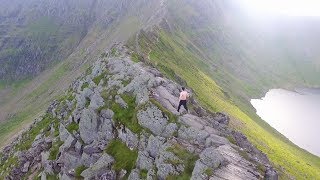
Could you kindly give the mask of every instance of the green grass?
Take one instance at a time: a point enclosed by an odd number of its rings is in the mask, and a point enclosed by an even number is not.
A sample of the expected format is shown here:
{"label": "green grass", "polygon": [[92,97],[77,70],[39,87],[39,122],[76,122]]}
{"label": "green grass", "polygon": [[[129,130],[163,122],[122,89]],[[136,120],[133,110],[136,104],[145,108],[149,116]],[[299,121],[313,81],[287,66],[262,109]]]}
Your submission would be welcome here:
{"label": "green grass", "polygon": [[180,144],[176,144],[172,147],[167,148],[167,151],[174,153],[181,161],[172,162],[175,163],[172,165],[177,165],[183,163],[185,168],[183,173],[178,176],[171,175],[166,179],[171,180],[179,180],[190,179],[195,165],[195,163],[199,158],[199,156],[191,153],[184,148],[179,145]]}
{"label": "green grass", "polygon": [[83,165],[78,167],[75,169],[75,175],[77,178],[81,178],[82,177],[81,174],[85,169],[86,171],[87,167]]}
{"label": "green grass", "polygon": [[106,101],[108,100],[109,95],[107,90],[103,90],[100,94],[102,98]]}
{"label": "green grass", "polygon": [[56,82],[65,75],[67,74],[67,73],[70,69],[69,64],[66,62],[65,62],[61,64],[55,68],[53,74],[51,74],[49,78],[43,83],[28,95],[27,98],[32,99],[34,99],[38,97],[39,95],[44,94],[52,87],[52,84]]}
{"label": "green grass", "polygon": [[31,78],[25,78],[25,79],[13,81],[7,82],[9,81],[0,80],[0,90],[1,90],[5,88],[10,88],[11,92],[13,95],[17,93],[18,93],[19,90],[24,87],[27,83],[31,81]]}
{"label": "green grass", "polygon": [[164,162],[171,164],[175,166],[179,165],[183,163],[181,160],[177,159],[169,159]]}
{"label": "green grass", "polygon": [[61,104],[65,103],[66,101],[70,101],[70,103],[73,99],[74,101],[75,95],[74,96],[73,91],[70,89],[69,89],[65,92],[66,93],[57,99],[60,103]]}
{"label": "green grass", "polygon": [[140,176],[142,179],[146,179],[147,177],[148,170],[144,169],[143,168],[140,172]]}
{"label": "green grass", "polygon": [[128,175],[131,171],[131,170],[135,168],[135,165],[138,154],[137,150],[131,150],[123,143],[119,140],[112,140],[106,149],[105,152],[115,158],[115,164],[113,165],[113,169],[118,172],[119,172],[123,169],[125,169],[128,173]]}
{"label": "green grass", "polygon": [[90,75],[92,72],[92,67],[91,66],[87,68],[85,74],[86,75]]}
{"label": "green grass", "polygon": [[87,82],[83,83],[83,85],[81,87],[82,92],[84,89],[89,87],[89,83]]}
{"label": "green grass", "polygon": [[[21,126],[21,123],[25,123],[30,122],[30,119],[30,118],[34,116],[34,114],[29,112],[32,111],[28,108],[32,108],[33,111],[34,109],[34,107],[28,107],[27,109],[23,111],[16,114],[6,121],[7,122],[0,123],[0,145],[3,145],[4,141],[5,143],[6,138],[11,138],[7,136],[15,131]],[[28,139],[24,144],[25,148],[29,147],[29,143],[30,144],[32,140],[29,137]],[[27,121],[28,119],[29,121]],[[48,122],[47,120],[46,122]],[[34,134],[36,134],[35,132]]]}
{"label": "green grass", "polygon": [[[41,131],[44,130],[44,134],[48,134],[46,133],[50,131],[49,126],[51,123],[54,126],[59,123],[57,119],[52,117],[52,115],[48,114],[46,114],[41,121],[35,124],[33,128],[29,131],[24,132],[21,137],[20,143],[16,144],[13,148],[14,151],[24,151],[29,149],[34,141],[35,137],[40,134]],[[11,156],[9,156],[8,160],[4,162],[0,162],[0,172],[6,172],[6,173],[10,172],[11,167],[14,166],[18,165],[18,161],[17,157]],[[2,178],[0,175],[0,179]],[[6,175],[5,173],[4,177]]]}
{"label": "green grass", "polygon": [[229,141],[229,142],[233,144],[237,144],[236,141],[233,136],[230,135],[226,137]]}
{"label": "green grass", "polygon": [[56,159],[59,152],[59,149],[60,147],[63,143],[63,141],[58,140],[57,142],[53,143],[53,146],[51,147],[49,156],[48,160],[54,160]]}
{"label": "green grass", "polygon": [[93,77],[93,81],[97,86],[100,82],[102,78],[103,79],[106,75],[106,73],[101,73],[101,74],[97,76],[94,78]]}
{"label": "green grass", "polygon": [[260,173],[260,174],[264,175],[266,171],[267,170],[265,166],[259,163],[257,166],[257,168]]}
{"label": "green grass", "polygon": [[57,175],[56,174],[50,175],[52,174],[47,174],[46,176],[47,180],[58,180],[59,179]]}
{"label": "green grass", "polygon": [[30,148],[36,136],[40,134],[41,130],[47,130],[48,132],[49,125],[53,123],[57,123],[58,120],[52,117],[51,115],[47,114],[42,121],[38,122],[31,130],[26,132],[22,134],[22,138],[21,143],[15,146],[16,150],[21,150],[19,151],[27,150]]}
{"label": "green grass", "polygon": [[88,108],[89,106],[91,101],[90,98],[86,97],[85,100],[86,98],[85,107]]}
{"label": "green grass", "polygon": [[67,96],[67,100],[71,102],[75,97],[75,95],[69,94],[71,95]]}
{"label": "green grass", "polygon": [[135,133],[139,133],[143,131],[143,127],[139,125],[137,117],[137,113],[139,109],[140,108],[136,106],[135,101],[135,97],[127,94],[121,95],[121,97],[125,102],[126,102],[128,106],[127,108],[123,108],[117,103],[113,102],[112,106],[111,104],[111,109],[114,113],[114,117],[113,118],[116,123],[121,123],[123,124],[133,132]]}
{"label": "green grass", "polygon": [[213,169],[209,168],[205,170],[205,174],[209,177],[211,177],[213,174]]}
{"label": "green grass", "polygon": [[[250,111],[246,109],[246,103],[239,103],[240,101],[234,101],[228,97],[231,93],[226,94],[219,85],[215,82],[210,74],[206,73],[206,66],[199,54],[189,50],[196,47],[190,47],[189,40],[186,35],[178,31],[174,34],[165,32],[160,30],[158,33],[158,41],[154,42],[149,39],[147,34],[142,33],[139,38],[139,44],[146,55],[149,55],[151,63],[156,67],[160,67],[160,71],[168,77],[172,79],[174,75],[172,71],[186,81],[188,86],[192,88],[196,97],[204,107],[212,111],[220,111],[228,113],[231,117],[230,126],[243,132],[255,146],[267,154],[270,159],[279,171],[281,180],[289,177],[284,173],[288,173],[299,179],[312,179],[320,177],[320,158],[310,154],[299,148],[277,133],[255,116],[249,113]],[[240,104],[241,110],[235,103]],[[241,120],[239,124],[237,120]],[[284,168],[284,172],[280,171]],[[241,102],[246,101],[242,99]],[[302,163],[295,163],[298,161]],[[218,77],[222,79],[223,77]]]}
{"label": "green grass", "polygon": [[130,79],[128,80],[123,80],[122,83],[124,87],[128,85],[132,80]]}
{"label": "green grass", "polygon": [[71,134],[73,131],[78,131],[79,129],[79,124],[78,124],[74,122],[70,123],[66,128]]}
{"label": "green grass", "polygon": [[72,92],[70,89],[65,93],[66,94],[57,99],[59,103],[56,109],[56,113],[61,113],[61,109],[62,110],[66,109],[68,114],[64,117],[64,120],[67,120],[68,116],[69,118],[73,110],[75,110],[76,106],[76,103],[73,103],[70,110],[68,107],[67,102],[69,102],[69,103],[73,101],[75,97],[75,94],[74,96]]}
{"label": "green grass", "polygon": [[113,56],[117,56],[117,52],[118,53],[116,48],[112,48],[111,51],[111,55]]}
{"label": "green grass", "polygon": [[17,166],[18,164],[18,159],[19,158],[15,157],[12,156],[8,158],[7,161],[3,162],[0,161],[1,162],[0,165],[0,172],[4,172],[4,174],[2,175],[0,175],[0,179],[5,179],[6,176],[10,174],[7,173],[9,173],[12,166]]}
{"label": "green grass", "polygon": [[133,62],[137,62],[135,63],[142,61],[140,60],[144,58],[142,57],[138,54],[134,52],[134,53],[131,54],[131,59]]}

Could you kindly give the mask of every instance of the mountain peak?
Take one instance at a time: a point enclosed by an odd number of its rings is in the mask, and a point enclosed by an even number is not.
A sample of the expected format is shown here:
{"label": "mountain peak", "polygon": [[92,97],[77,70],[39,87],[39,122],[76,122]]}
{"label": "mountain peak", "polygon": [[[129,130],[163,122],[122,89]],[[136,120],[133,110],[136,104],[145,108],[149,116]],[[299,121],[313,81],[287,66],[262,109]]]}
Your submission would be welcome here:
{"label": "mountain peak", "polygon": [[229,179],[277,179],[277,173],[271,166],[267,157],[253,146],[243,134],[231,130],[227,127],[229,117],[221,113],[211,113],[202,108],[194,99],[189,102],[190,113],[181,113],[176,112],[180,85],[166,78],[156,69],[139,62],[140,56],[118,43],[109,52],[103,53],[85,75],[74,82],[64,97],[52,103],[43,117],[33,123],[31,127],[3,150],[1,158],[1,178],[18,179],[30,177],[40,178],[51,177],[62,179],[82,178],[87,179],[114,179],[118,178],[139,179],[171,179],[177,177],[196,179],[222,178]]}

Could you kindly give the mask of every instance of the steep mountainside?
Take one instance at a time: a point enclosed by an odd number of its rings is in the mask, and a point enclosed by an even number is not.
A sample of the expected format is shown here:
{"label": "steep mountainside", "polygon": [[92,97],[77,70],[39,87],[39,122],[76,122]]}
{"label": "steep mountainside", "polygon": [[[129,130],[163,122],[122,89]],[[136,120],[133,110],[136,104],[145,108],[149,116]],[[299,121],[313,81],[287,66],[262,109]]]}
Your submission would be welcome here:
{"label": "steep mountainside", "polygon": [[175,38],[174,40],[186,46],[190,52],[200,59],[202,71],[204,71],[214,78],[225,91],[229,92],[237,97],[242,97],[248,100],[254,96],[260,96],[271,87],[276,87],[278,86],[292,88],[292,86],[315,86],[320,84],[319,79],[314,76],[320,72],[319,61],[318,62],[319,52],[318,48],[319,38],[316,34],[319,30],[319,22],[315,21],[302,19],[294,20],[287,18],[280,18],[276,20],[265,20],[261,19],[257,20],[246,16],[236,4],[234,1],[200,1],[188,0],[187,3],[177,0],[168,3],[169,12],[166,18],[168,25],[164,29],[169,31]]}
{"label": "steep mountainside", "polygon": [[[190,1],[186,3],[177,0],[169,2],[167,15],[162,23],[151,31],[143,31],[134,39],[139,39],[139,43],[131,42],[132,48],[140,52],[143,57],[169,77],[179,82],[183,79],[186,84],[191,87],[202,104],[211,110],[228,112],[232,117],[231,126],[244,132],[255,145],[269,156],[281,172],[281,177],[286,179],[293,176],[299,179],[318,178],[320,165],[319,157],[315,156],[296,146],[255,115],[254,109],[249,102],[251,98],[259,96],[272,87],[292,88],[299,86],[319,86],[319,79],[315,78],[319,71],[317,57],[318,52],[314,46],[316,37],[312,40],[308,40],[316,30],[310,30],[306,27],[298,29],[299,21],[295,24],[290,22],[283,26],[289,25],[293,28],[290,33],[286,33],[279,24],[279,29],[275,28],[274,32],[268,32],[268,29],[263,29],[266,25],[262,23],[261,27],[247,25],[249,20],[244,16],[240,17],[236,10],[226,2],[218,1]],[[298,34],[302,31],[306,34]],[[276,40],[281,41],[279,45]],[[234,10],[228,14],[229,10]]]}
{"label": "steep mountainside", "polygon": [[63,3],[60,1],[39,1],[35,0],[31,1],[27,1],[15,0],[16,1],[1,0],[0,18],[1,26],[0,53],[0,66],[1,64],[0,78],[2,81],[9,82],[13,79],[24,79],[30,76],[35,75],[58,60],[62,60],[72,52],[86,34],[90,25],[93,20],[93,13],[90,8],[93,4],[88,1],[75,1],[68,3]]}
{"label": "steep mountainside", "polygon": [[[255,19],[241,10],[235,0],[226,1],[222,0],[161,0],[139,0],[135,1],[121,0],[114,1],[110,0],[58,0],[48,1],[32,0],[28,1],[18,0],[0,0],[0,22],[0,147],[12,141],[15,135],[42,113],[53,99],[61,96],[71,83],[83,73],[97,58],[106,56],[105,52],[115,42],[128,42],[129,48],[134,52],[131,59],[143,62],[158,69],[167,78],[191,88],[194,96],[202,106],[211,111],[221,111],[230,115],[229,128],[239,130],[260,150],[268,155],[272,164],[278,171],[282,179],[294,178],[299,179],[316,179],[320,177],[320,159],[296,146],[256,116],[253,108],[248,101],[252,98],[261,97],[268,89],[273,87],[292,88],[302,86],[320,86],[320,79],[315,75],[319,74],[319,52],[318,20],[302,20],[283,19],[265,20]],[[50,113],[44,117],[43,125],[31,132],[28,144],[23,150],[29,149],[35,137],[43,127],[48,125],[48,121],[54,121],[57,127],[61,121],[51,117]],[[249,154],[258,151],[243,147],[239,141],[245,136],[235,137],[237,145],[245,149]],[[18,153],[6,162],[5,168],[17,159]],[[62,142],[56,142],[53,154],[54,158]],[[45,145],[39,135],[39,144],[35,143],[34,148]],[[30,159],[27,167],[40,160],[38,156],[35,161]],[[117,140],[113,146],[125,148]],[[70,127],[78,132],[77,125],[73,123]],[[135,124],[131,124],[132,128],[142,130]],[[120,118],[132,118],[123,113]],[[49,136],[49,132],[43,130],[45,136]],[[259,171],[256,177],[265,175]],[[79,94],[78,90],[73,89],[74,93]],[[10,166],[5,172],[10,173]],[[122,97],[126,102],[131,100]],[[211,122],[204,119],[205,124]],[[54,142],[59,138],[51,138]],[[88,86],[95,87],[91,82]],[[73,138],[77,139],[76,133]],[[74,112],[72,108],[69,113]]]}
{"label": "steep mountainside", "polygon": [[8,83],[13,80],[22,79],[26,79],[35,75],[59,61],[63,60],[71,54],[79,44],[93,29],[96,33],[110,30],[112,26],[116,26],[121,21],[130,21],[130,23],[137,23],[143,26],[143,23],[151,25],[152,21],[156,21],[156,17],[150,19],[155,13],[149,10],[159,6],[157,5],[162,2],[152,1],[146,2],[142,0],[131,2],[124,0],[119,1],[105,0],[74,0],[70,1],[56,0],[50,1],[32,0],[28,1],[20,0],[1,0],[0,15],[0,67],[0,82],[4,83]]}
{"label": "steep mountainside", "polygon": [[172,81],[162,77],[160,72],[141,63],[135,63],[126,48],[118,45],[99,59],[87,73],[87,75],[74,82],[61,100],[53,102],[44,116],[39,119],[10,145],[6,147],[0,157],[0,179],[75,179],[101,179],[110,180],[127,178],[131,180],[144,179],[222,179],[277,179],[277,174],[272,168],[267,157],[251,145],[241,133],[229,130],[226,125],[229,121],[229,117],[219,113],[212,114],[208,113],[192,100],[191,114],[177,113],[176,109],[180,86]]}

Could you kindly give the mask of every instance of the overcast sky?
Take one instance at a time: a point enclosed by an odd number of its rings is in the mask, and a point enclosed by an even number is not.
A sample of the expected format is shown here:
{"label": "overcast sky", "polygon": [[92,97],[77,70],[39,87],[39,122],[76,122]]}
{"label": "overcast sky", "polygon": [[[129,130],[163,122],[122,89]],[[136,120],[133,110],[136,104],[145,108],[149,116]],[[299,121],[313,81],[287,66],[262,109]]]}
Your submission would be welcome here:
{"label": "overcast sky", "polygon": [[279,16],[277,15],[286,16],[306,16],[319,17],[320,15],[320,1],[318,0],[239,0],[240,5],[248,11],[253,11],[256,15],[261,16]]}

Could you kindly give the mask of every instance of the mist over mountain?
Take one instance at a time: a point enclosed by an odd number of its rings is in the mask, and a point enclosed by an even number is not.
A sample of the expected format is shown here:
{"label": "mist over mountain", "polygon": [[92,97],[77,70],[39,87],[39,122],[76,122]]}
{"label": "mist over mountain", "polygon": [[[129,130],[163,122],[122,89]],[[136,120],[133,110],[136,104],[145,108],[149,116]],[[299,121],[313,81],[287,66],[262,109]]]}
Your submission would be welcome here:
{"label": "mist over mountain", "polygon": [[[288,79],[292,81],[303,81],[312,83],[317,82],[310,72],[319,72],[319,65],[316,61],[319,54],[317,49],[319,24],[316,19],[310,20],[305,18],[293,19],[289,17],[275,18],[253,18],[239,7],[238,3],[231,1],[226,2],[218,1],[190,1],[182,2],[167,2],[168,14],[161,14],[165,17],[171,18],[177,29],[181,30],[189,36],[192,43],[202,50],[203,55],[209,59],[212,67],[221,66],[246,80],[253,80],[247,83],[257,83],[267,74],[273,79],[279,76],[283,79]],[[47,2],[34,0],[30,1],[15,0],[15,1],[2,0],[0,13],[1,31],[0,61],[2,67],[0,75],[1,79],[22,79],[35,75],[59,61],[61,61],[70,55],[90,30],[99,28],[106,30],[126,15],[139,18],[139,22],[151,18],[152,12],[143,11],[143,8],[157,7],[160,3],[149,1],[146,5],[144,1],[139,2],[98,0],[94,1],[83,0],[79,1],[63,1],[59,0]],[[254,80],[249,76],[260,67],[267,67],[258,78]],[[295,76],[288,78],[286,74]],[[299,66],[302,61],[303,67]]]}
{"label": "mist over mountain", "polygon": [[[319,158],[298,147],[259,118],[249,100],[262,97],[271,88],[320,87],[320,80],[317,76],[320,72],[319,47],[320,18],[274,16],[260,17],[242,7],[240,1],[208,0],[139,0],[135,1],[123,0],[54,0],[50,1],[34,0],[0,0],[0,146],[5,146],[13,140],[12,135],[17,134],[48,108],[52,100],[61,98],[70,85],[74,85],[76,79],[85,75],[92,79],[87,69],[98,60],[117,58],[114,44],[123,43],[128,50],[119,60],[126,62],[128,58],[156,69],[165,77],[177,83],[177,87],[185,86],[192,91],[193,97],[203,109],[213,112],[223,112],[231,116],[228,128],[242,132],[255,147],[266,154],[282,179],[315,179],[319,177]],[[52,118],[50,114],[50,119],[42,118],[41,122],[54,121],[50,126],[77,124],[81,122],[72,120],[65,122],[60,118]],[[90,146],[89,142],[83,142],[70,132],[75,141],[80,142],[82,151],[84,146]],[[28,141],[33,142],[36,134],[42,134],[33,123],[34,133]],[[94,91],[98,87],[88,80],[90,90]],[[70,112],[81,112],[90,107],[81,107],[85,109],[69,109]],[[244,148],[247,154],[256,154],[256,150]],[[84,93],[74,89],[72,97]],[[108,95],[112,98],[115,94],[109,88]],[[239,141],[235,141],[235,146],[244,147]],[[59,142],[59,136],[55,136],[52,142]],[[11,146],[15,151],[20,150],[15,145]],[[62,144],[56,143],[54,148],[59,148]],[[61,177],[66,170],[58,171]],[[78,100],[69,100],[78,105]],[[104,83],[100,88],[108,88]],[[67,114],[74,119],[74,114]],[[93,168],[86,163],[86,168]],[[261,178],[266,173],[264,168]],[[102,78],[108,81],[107,75]],[[148,93],[153,94],[149,88]],[[196,113],[200,113],[194,108]]]}

